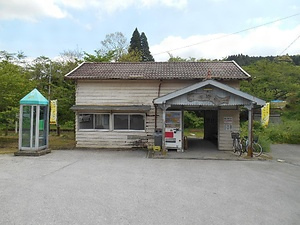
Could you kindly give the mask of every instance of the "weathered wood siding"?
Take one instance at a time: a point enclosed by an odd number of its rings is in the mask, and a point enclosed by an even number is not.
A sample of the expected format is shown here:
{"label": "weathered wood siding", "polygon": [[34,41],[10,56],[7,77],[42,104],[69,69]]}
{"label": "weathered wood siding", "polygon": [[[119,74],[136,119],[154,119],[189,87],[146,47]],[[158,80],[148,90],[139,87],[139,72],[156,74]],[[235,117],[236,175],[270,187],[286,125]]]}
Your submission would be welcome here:
{"label": "weathered wood siding", "polygon": [[[152,106],[150,111],[146,113],[146,124],[145,131],[101,131],[97,130],[93,131],[79,130],[76,115],[76,139],[77,147],[102,148],[127,148],[134,147],[136,141],[142,138],[142,142],[148,142],[149,145],[153,144],[153,134],[155,130],[155,109],[152,102],[155,98],[169,93],[190,85],[194,83],[191,81],[173,81],[167,82],[153,81],[132,81],[116,80],[114,81],[78,81],[76,91],[76,105],[150,105]],[[163,112],[159,109],[157,109],[158,114],[157,123],[158,127],[162,127],[161,116]]]}
{"label": "weathered wood siding", "polygon": [[[152,106],[150,111],[146,113],[146,124],[145,131],[101,131],[97,130],[93,131],[81,130],[78,129],[78,111],[76,114],[76,147],[99,148],[130,148],[134,146],[134,142],[140,139],[153,145],[153,134],[155,130],[155,109],[152,102],[155,98],[159,97],[191,85],[200,81],[190,80],[172,80],[168,81],[146,80],[133,80],[135,81],[119,80],[89,81],[78,80],[76,88],[76,105],[150,105]],[[157,111],[157,127],[162,128],[162,110],[158,108]],[[226,84],[238,88],[239,86],[237,81],[227,81]],[[93,113],[88,111],[84,112],[83,111],[79,113]]]}
{"label": "weathered wood siding", "polygon": [[[239,123],[240,125],[239,114],[239,110],[235,109],[231,110],[224,110],[220,109],[218,113],[218,149],[221,150],[232,150],[232,144],[231,131],[235,131],[235,132],[239,131],[240,128]],[[232,118],[232,122],[228,121],[228,118]]]}

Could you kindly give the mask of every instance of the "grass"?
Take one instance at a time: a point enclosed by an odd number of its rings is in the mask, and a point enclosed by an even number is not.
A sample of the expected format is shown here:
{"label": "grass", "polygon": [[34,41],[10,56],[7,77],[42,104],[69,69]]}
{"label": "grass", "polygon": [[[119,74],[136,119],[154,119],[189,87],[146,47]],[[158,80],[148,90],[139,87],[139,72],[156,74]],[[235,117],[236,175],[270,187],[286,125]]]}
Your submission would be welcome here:
{"label": "grass", "polygon": [[[72,149],[75,148],[75,140],[74,133],[73,131],[67,132],[61,132],[61,136],[57,136],[55,132],[51,132],[49,136],[49,148],[52,150],[68,149]],[[0,137],[0,154],[4,154],[13,153],[17,151],[18,151],[18,142],[19,138],[17,134],[13,132],[9,132],[8,136],[4,136],[3,133]]]}
{"label": "grass", "polygon": [[184,129],[184,136],[198,138],[203,138],[204,136],[204,130],[202,129],[195,129],[191,128],[188,128]]}

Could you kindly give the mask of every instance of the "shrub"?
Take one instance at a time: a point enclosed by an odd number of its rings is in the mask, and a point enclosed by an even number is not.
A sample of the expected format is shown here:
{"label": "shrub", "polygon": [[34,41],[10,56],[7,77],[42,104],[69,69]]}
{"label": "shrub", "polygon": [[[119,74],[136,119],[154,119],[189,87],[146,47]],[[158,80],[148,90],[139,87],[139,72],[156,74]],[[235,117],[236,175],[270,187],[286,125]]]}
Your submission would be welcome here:
{"label": "shrub", "polygon": [[[270,147],[272,142],[269,137],[267,131],[266,133],[266,129],[262,126],[260,122],[256,121],[254,121],[253,126],[253,136],[257,136],[259,137],[258,142],[262,147],[264,152],[268,152],[270,151]],[[241,137],[248,136],[248,121],[241,123]]]}
{"label": "shrub", "polygon": [[203,117],[198,117],[194,111],[185,111],[184,114],[184,127],[187,128],[195,128],[202,129],[204,126],[204,121]]}
{"label": "shrub", "polygon": [[266,130],[268,136],[273,143],[281,143],[296,144],[300,144],[300,129],[299,122],[297,121],[284,121],[283,123],[274,125],[270,125]]}

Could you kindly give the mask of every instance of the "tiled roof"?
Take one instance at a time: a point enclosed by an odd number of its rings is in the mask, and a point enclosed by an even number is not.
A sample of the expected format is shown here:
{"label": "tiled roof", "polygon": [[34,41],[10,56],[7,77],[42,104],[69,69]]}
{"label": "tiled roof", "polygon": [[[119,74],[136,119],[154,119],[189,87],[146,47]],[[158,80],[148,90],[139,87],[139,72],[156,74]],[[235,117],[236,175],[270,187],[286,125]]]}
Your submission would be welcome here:
{"label": "tiled roof", "polygon": [[75,80],[79,79],[92,80],[107,80],[111,79],[132,80],[150,80],[189,79],[205,79],[210,75],[212,79],[222,80],[225,79],[250,79],[250,75],[233,61],[207,61],[205,62],[136,62],[132,63],[128,62],[124,63],[91,63],[87,62],[83,63],[65,76],[66,79],[71,79]]}

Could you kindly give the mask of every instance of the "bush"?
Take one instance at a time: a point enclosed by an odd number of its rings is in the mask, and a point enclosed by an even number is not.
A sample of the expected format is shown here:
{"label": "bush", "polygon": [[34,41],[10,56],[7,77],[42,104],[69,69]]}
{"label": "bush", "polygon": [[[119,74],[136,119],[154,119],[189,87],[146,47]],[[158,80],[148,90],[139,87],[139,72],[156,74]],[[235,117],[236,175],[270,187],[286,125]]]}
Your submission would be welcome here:
{"label": "bush", "polygon": [[184,114],[184,127],[187,128],[192,128],[203,129],[204,125],[204,121],[203,117],[198,117],[194,111],[185,111]]}
{"label": "bush", "polygon": [[[270,151],[270,147],[272,142],[269,137],[267,131],[266,133],[266,129],[262,126],[260,122],[256,121],[254,121],[253,126],[253,136],[257,136],[258,138],[258,142],[262,147],[264,152],[268,152]],[[248,136],[248,121],[241,123],[241,137]]]}
{"label": "bush", "polygon": [[273,143],[281,143],[296,144],[300,144],[300,130],[299,121],[298,123],[294,121],[284,121],[283,123],[274,125],[274,124],[269,125],[269,126],[266,130],[266,132],[269,138],[272,142]]}

